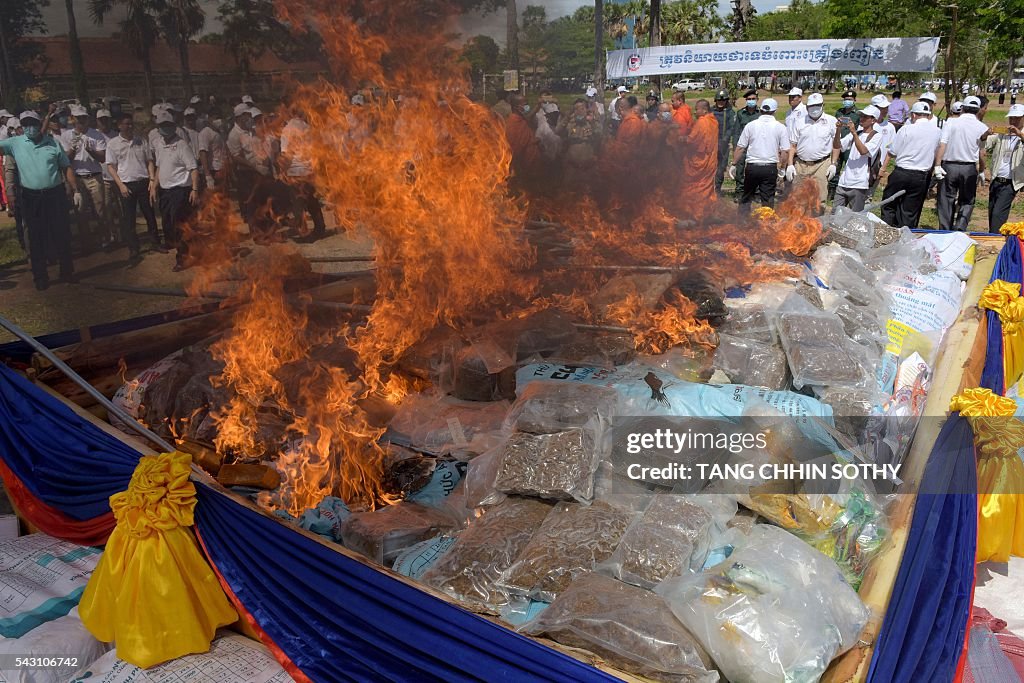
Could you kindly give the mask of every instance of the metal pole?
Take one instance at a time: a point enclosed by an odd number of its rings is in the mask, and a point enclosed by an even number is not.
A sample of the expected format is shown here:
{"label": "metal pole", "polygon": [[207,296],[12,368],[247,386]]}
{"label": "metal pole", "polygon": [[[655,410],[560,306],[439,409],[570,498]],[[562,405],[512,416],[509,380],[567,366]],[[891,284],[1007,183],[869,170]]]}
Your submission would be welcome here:
{"label": "metal pole", "polygon": [[115,404],[80,376],[48,348],[8,319],[0,315],[0,325],[29,345],[43,356],[81,388],[106,408],[109,413],[115,416],[134,431],[160,447],[165,452],[175,452],[175,447],[140,423]]}

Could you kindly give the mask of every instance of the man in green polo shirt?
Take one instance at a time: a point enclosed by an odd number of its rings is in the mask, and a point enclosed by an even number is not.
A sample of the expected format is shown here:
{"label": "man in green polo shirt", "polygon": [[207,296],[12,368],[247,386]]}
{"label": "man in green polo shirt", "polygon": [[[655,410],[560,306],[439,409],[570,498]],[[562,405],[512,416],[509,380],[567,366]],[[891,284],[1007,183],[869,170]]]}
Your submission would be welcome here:
{"label": "man in green polo shirt", "polygon": [[[49,285],[47,266],[48,255],[51,249],[59,262],[61,280],[69,282],[74,280],[70,230],[68,196],[64,183],[67,179],[69,189],[74,187],[74,178],[69,160],[60,144],[50,135],[43,132],[41,118],[35,111],[24,111],[19,118],[24,131],[22,135],[0,140],[0,153],[13,156],[19,171],[21,209],[28,234],[31,267],[36,288],[44,291]],[[79,194],[75,193],[75,204],[82,202]]]}
{"label": "man in green polo shirt", "polygon": [[[836,119],[843,123],[845,127],[846,119],[853,122],[855,130],[859,123],[860,115],[856,105],[857,92],[853,89],[849,89],[842,94],[843,100],[843,104],[835,113]],[[828,183],[827,200],[833,200],[838,186],[838,180],[847,162],[850,155],[850,150],[841,153],[838,160],[836,172]]]}

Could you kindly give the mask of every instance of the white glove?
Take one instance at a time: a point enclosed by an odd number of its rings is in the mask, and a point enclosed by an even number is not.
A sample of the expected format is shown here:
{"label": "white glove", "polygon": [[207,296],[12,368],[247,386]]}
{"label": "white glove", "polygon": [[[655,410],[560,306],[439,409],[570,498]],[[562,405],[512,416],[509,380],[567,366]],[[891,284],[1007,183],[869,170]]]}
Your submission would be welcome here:
{"label": "white glove", "polygon": [[737,169],[736,165],[730,165],[729,169],[728,170],[728,175],[730,179],[735,180],[736,180],[736,173]]}
{"label": "white glove", "polygon": [[785,177],[788,182],[792,182],[795,178],[796,174],[796,170],[794,165],[790,164],[787,167],[785,171]]}
{"label": "white glove", "polygon": [[206,184],[209,189],[214,189],[216,186],[214,176],[210,175],[206,175],[205,178]]}
{"label": "white glove", "polygon": [[826,172],[826,180],[832,180],[836,176],[837,172],[837,164],[831,164],[828,168]]}
{"label": "white glove", "polygon": [[80,192],[75,191],[73,195],[73,202],[74,208],[78,211],[82,210],[83,204],[83,198]]}
{"label": "white glove", "polygon": [[979,174],[979,179],[981,183],[982,184],[988,183],[987,182],[988,178],[987,177],[987,172],[982,170]]}
{"label": "white glove", "polygon": [[946,171],[940,166],[935,166],[933,169],[933,177],[938,180],[943,180],[946,176]]}

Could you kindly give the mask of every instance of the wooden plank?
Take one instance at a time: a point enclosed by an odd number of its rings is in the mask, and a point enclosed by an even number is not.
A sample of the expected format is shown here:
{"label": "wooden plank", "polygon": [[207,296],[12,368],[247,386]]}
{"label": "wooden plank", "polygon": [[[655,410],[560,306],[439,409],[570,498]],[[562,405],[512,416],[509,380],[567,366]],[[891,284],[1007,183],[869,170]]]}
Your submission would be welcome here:
{"label": "wooden plank", "polygon": [[[931,418],[922,420],[900,476],[910,490],[917,488],[947,412],[950,400],[960,389],[965,371],[971,364],[981,326],[981,316],[977,305],[981,292],[988,283],[1002,242],[1001,238],[997,241],[979,240],[978,256],[965,289],[960,314],[945,336],[941,350],[935,364],[932,384],[924,409],[924,416]],[[874,650],[874,646],[890,599],[906,546],[916,498],[915,494],[902,494],[898,498],[890,515],[891,535],[866,573],[859,594],[873,615],[861,635],[859,644],[833,662],[821,680],[825,683],[843,683],[865,680]]]}

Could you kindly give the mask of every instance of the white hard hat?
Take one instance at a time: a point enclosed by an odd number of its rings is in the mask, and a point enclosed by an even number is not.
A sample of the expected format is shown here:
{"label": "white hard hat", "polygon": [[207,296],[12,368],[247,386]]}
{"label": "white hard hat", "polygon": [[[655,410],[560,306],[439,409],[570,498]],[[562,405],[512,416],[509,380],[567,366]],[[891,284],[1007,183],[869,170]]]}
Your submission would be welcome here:
{"label": "white hard hat", "polygon": [[71,117],[87,116],[88,112],[85,107],[77,104],[72,104],[69,109]]}
{"label": "white hard hat", "polygon": [[937,102],[937,97],[934,93],[930,92],[925,92],[920,96],[920,100],[929,102],[931,105],[935,105]]}
{"label": "white hard hat", "polygon": [[1024,104],[1015,104],[1010,107],[1006,117],[1024,117]]}
{"label": "white hard hat", "polygon": [[818,93],[813,93],[808,96],[806,103],[809,108],[810,106],[823,105],[823,98],[822,94]]}
{"label": "white hard hat", "polygon": [[766,112],[774,112],[778,109],[778,104],[776,100],[772,98],[765,98],[761,103],[760,110]]}
{"label": "white hard hat", "polygon": [[155,123],[158,125],[164,123],[174,123],[174,117],[170,112],[166,110],[162,110],[156,114],[155,119]]}
{"label": "white hard hat", "polygon": [[877,119],[880,115],[880,110],[874,105],[869,105],[859,111],[861,115],[871,117]]}
{"label": "white hard hat", "polygon": [[250,113],[250,106],[244,103],[240,103],[233,108],[233,114],[235,117],[239,117],[245,114]]}
{"label": "white hard hat", "polygon": [[802,89],[798,87],[794,87],[788,92],[788,97],[800,96],[804,95]]}
{"label": "white hard hat", "polygon": [[910,111],[915,114],[931,114],[931,109],[928,103],[923,101],[918,101],[913,104]]}
{"label": "white hard hat", "polygon": [[870,102],[870,104],[880,109],[884,108],[888,108],[891,104],[888,98],[883,94],[878,94],[873,96]]}
{"label": "white hard hat", "polygon": [[978,97],[974,96],[967,96],[963,101],[963,106],[968,107],[972,107],[981,108],[981,101]]}

